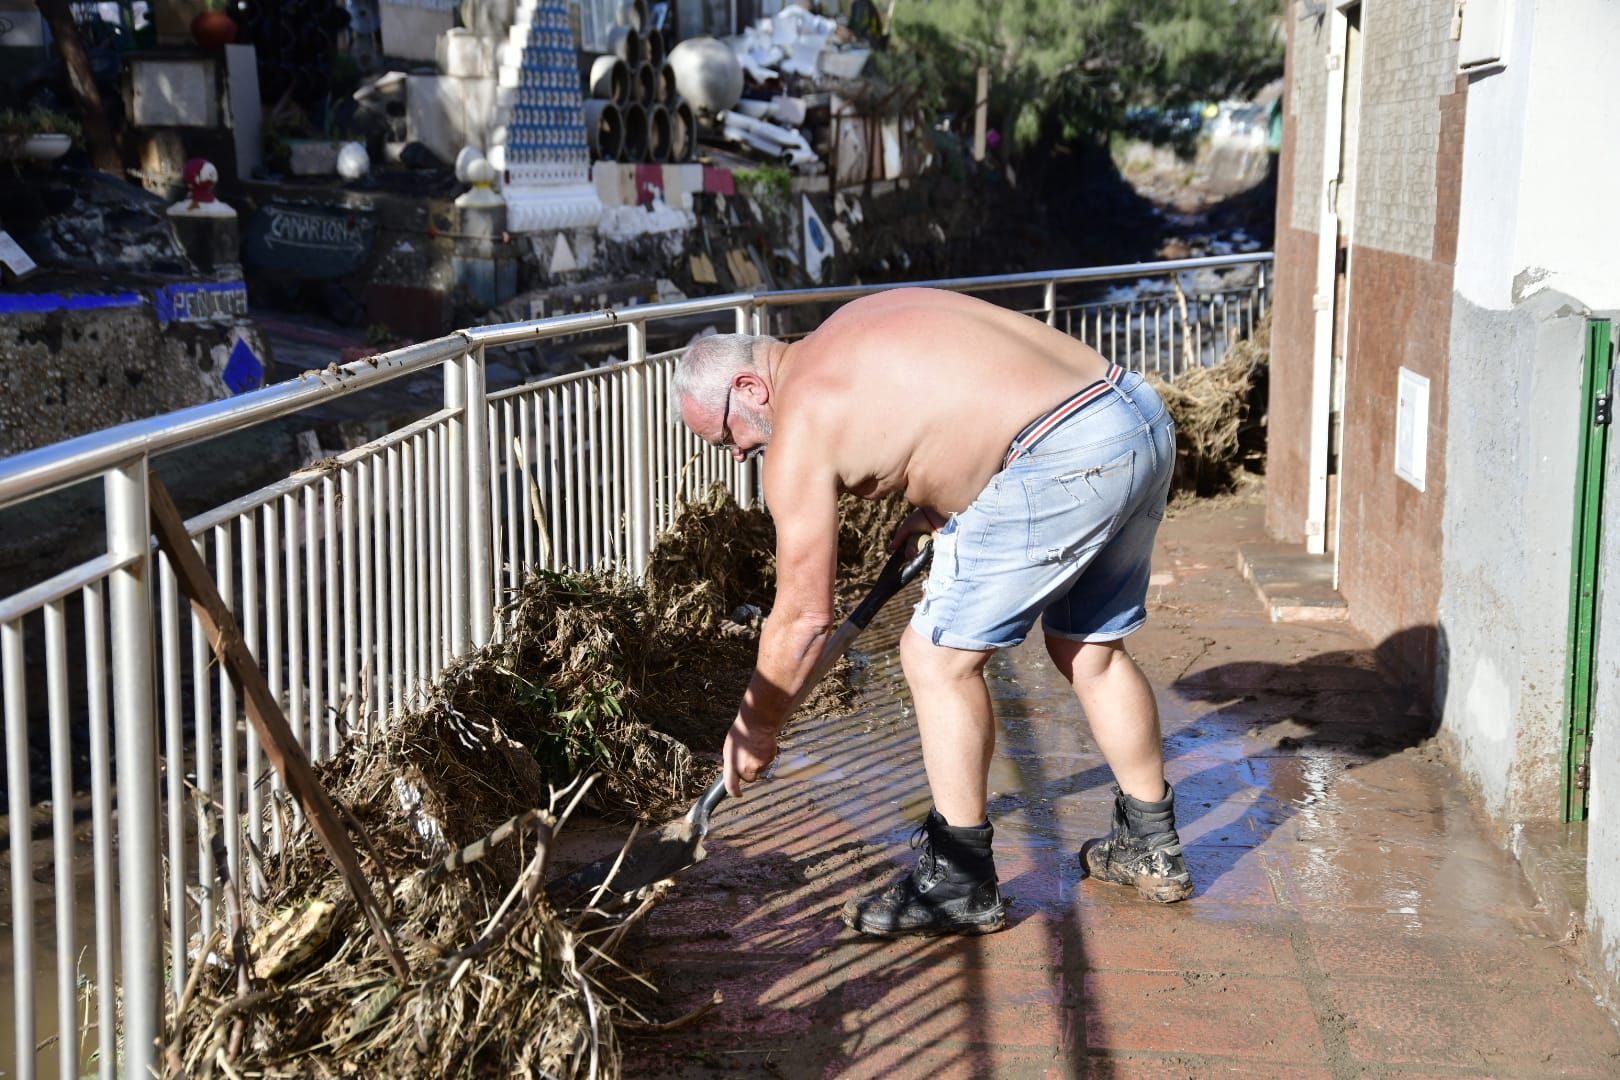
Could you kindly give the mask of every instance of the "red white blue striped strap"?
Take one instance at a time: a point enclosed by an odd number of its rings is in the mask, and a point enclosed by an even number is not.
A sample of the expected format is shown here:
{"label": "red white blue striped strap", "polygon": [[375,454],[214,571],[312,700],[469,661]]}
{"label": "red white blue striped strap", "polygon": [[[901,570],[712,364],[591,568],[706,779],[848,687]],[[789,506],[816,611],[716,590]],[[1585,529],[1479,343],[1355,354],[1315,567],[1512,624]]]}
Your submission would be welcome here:
{"label": "red white blue striped strap", "polygon": [[1126,370],[1116,363],[1110,365],[1104,377],[1082,389],[1028,425],[1013,441],[1004,459],[1003,469],[1031,450],[1061,424],[1067,418],[1117,384]]}

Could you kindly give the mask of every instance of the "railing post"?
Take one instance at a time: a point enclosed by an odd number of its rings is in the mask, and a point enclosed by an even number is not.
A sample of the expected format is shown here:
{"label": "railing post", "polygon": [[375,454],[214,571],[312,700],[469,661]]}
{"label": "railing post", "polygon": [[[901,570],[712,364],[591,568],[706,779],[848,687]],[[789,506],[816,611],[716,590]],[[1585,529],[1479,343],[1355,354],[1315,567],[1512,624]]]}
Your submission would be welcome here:
{"label": "railing post", "polygon": [[467,654],[470,637],[468,537],[467,532],[469,461],[467,442],[466,381],[467,353],[442,364],[445,409],[458,411],[449,418],[447,435],[448,515],[449,549],[447,553],[450,600],[450,650],[455,657]]}
{"label": "railing post", "polygon": [[[751,507],[755,501],[755,487],[754,480],[757,464],[752,461],[733,464],[737,479],[736,486],[738,504],[745,509]],[[757,334],[755,315],[748,304],[738,304],[734,310],[736,332],[740,334]]]}
{"label": "railing post", "polygon": [[491,479],[484,347],[480,345],[468,353],[465,360],[465,445],[468,487],[466,503],[468,518],[468,598],[472,648],[479,648],[489,642],[493,634],[495,597],[494,584],[491,508]]}
{"label": "railing post", "polygon": [[1055,327],[1057,314],[1056,293],[1057,284],[1055,279],[1049,279],[1045,285],[1043,302],[1046,315],[1046,322],[1048,326]]}
{"label": "railing post", "polygon": [[632,573],[639,579],[644,575],[650,553],[652,512],[649,450],[650,420],[650,384],[646,367],[646,335],[644,322],[633,320],[626,322],[629,405],[630,527],[630,556]]}
{"label": "railing post", "polygon": [[[115,723],[119,897],[122,968],[123,1076],[144,1078],[156,1071],[162,979],[162,928],[159,923],[159,874],[156,724],[154,704],[152,614],[149,590],[151,535],[148,504],[148,461],[144,456],[104,474],[108,554],[134,560],[110,575],[110,615],[112,631],[112,692]],[[185,942],[173,942],[176,952],[184,950]]]}

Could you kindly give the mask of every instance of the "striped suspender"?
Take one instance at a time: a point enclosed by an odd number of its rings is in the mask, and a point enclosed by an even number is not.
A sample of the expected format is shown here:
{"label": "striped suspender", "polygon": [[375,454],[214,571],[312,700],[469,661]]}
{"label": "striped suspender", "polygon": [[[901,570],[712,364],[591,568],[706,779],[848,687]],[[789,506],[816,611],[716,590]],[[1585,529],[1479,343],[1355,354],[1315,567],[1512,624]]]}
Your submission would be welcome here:
{"label": "striped suspender", "polygon": [[1013,441],[1003,463],[1003,469],[1031,450],[1061,424],[1068,417],[1118,383],[1126,370],[1116,363],[1110,365],[1104,377],[1084,388],[1027,426]]}

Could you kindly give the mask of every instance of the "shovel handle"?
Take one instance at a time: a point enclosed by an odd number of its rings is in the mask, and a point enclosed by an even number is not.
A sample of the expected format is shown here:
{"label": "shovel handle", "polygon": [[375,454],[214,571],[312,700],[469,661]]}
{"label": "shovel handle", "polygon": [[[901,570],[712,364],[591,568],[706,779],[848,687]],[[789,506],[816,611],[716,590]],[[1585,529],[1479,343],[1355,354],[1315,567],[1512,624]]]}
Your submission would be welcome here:
{"label": "shovel handle", "polygon": [[869,593],[849,617],[847,621],[864,630],[884,604],[903,587],[913,581],[930,562],[932,555],[932,544],[925,539],[916,554],[908,554],[904,546],[890,556]]}
{"label": "shovel handle", "polygon": [[713,811],[728,795],[725,785],[725,778],[723,773],[709,787],[689,811],[684,819],[706,833],[710,816]]}

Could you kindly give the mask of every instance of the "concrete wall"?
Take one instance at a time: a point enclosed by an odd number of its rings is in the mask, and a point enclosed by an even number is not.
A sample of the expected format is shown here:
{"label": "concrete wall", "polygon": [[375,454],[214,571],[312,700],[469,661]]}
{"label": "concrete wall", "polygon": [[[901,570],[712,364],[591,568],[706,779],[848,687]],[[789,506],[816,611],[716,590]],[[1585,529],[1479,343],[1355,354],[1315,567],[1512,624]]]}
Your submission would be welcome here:
{"label": "concrete wall", "polygon": [[[1440,555],[1445,483],[1447,361],[1466,86],[1457,77],[1450,0],[1408,0],[1363,6],[1359,113],[1349,190],[1354,192],[1349,258],[1338,533],[1340,583],[1353,622],[1376,640],[1400,643],[1389,655],[1403,675],[1429,692],[1442,646],[1437,628],[1438,578],[1432,571]],[[1302,540],[1306,516],[1316,251],[1320,226],[1328,22],[1296,4],[1290,13],[1284,158],[1278,209],[1278,264],[1269,415],[1267,527],[1282,539]],[[1423,492],[1396,477],[1393,470],[1397,372],[1402,366],[1430,379],[1427,479]]]}
{"label": "concrete wall", "polygon": [[1486,308],[1457,295],[1452,314],[1452,376],[1449,386],[1448,484],[1440,616],[1450,654],[1441,707],[1442,727],[1458,761],[1474,781],[1487,811],[1500,822],[1555,819],[1559,813],[1571,559],[1570,545],[1584,316],[1579,305],[1551,293],[1507,310]]}
{"label": "concrete wall", "polygon": [[[1508,5],[1503,66],[1472,75],[1468,94],[1451,336],[1444,556],[1440,616],[1449,651],[1442,715],[1444,735],[1498,824],[1558,818],[1564,744],[1572,531],[1581,402],[1582,355],[1586,320],[1620,308],[1620,208],[1607,189],[1620,167],[1620,143],[1593,133],[1620,130],[1620,110],[1605,54],[1620,37],[1620,7],[1600,0],[1525,2]],[[1611,442],[1607,473],[1607,530],[1602,555],[1588,832],[1588,924],[1596,973],[1613,995],[1620,985],[1620,653],[1609,640],[1620,633],[1620,532],[1620,447]]]}

